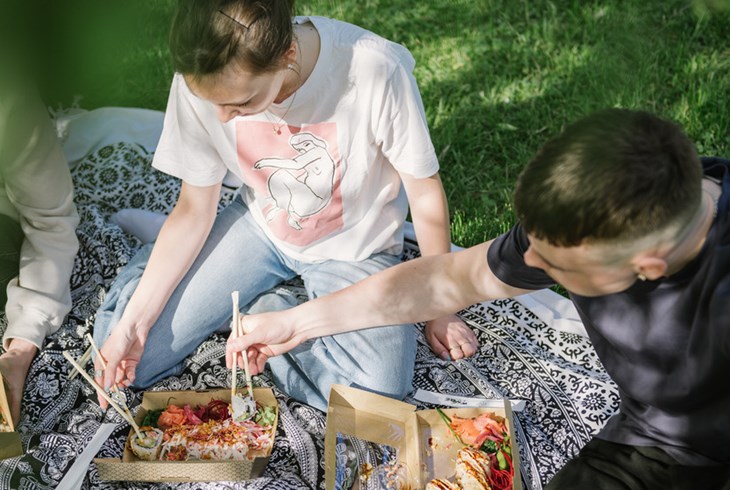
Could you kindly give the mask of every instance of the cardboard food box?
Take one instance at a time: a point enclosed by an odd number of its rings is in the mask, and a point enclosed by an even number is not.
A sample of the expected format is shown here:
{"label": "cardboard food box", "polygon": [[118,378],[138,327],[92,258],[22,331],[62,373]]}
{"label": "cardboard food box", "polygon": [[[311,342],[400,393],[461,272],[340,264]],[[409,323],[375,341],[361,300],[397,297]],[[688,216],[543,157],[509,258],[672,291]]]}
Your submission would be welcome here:
{"label": "cardboard food box", "polygon": [[[278,422],[278,404],[272,390],[268,388],[254,388],[254,398],[262,405],[275,407],[276,417],[272,429],[272,445],[264,451],[252,451],[248,453],[249,459],[235,460],[145,461],[135,457],[130,448],[130,439],[135,433],[132,428],[130,431],[121,460],[114,458],[95,458],[101,480],[124,481],[174,482],[216,481],[241,481],[261,476],[268,462],[271,452]],[[145,392],[140,408],[134,420],[140,425],[148,410],[163,409],[170,403],[180,406],[187,404],[191,406],[204,405],[215,398],[230,402],[231,394],[230,390],[213,390],[211,391],[173,391]]]}
{"label": "cardboard food box", "polygon": [[11,415],[9,404],[5,390],[5,381],[0,373],[0,415],[2,419],[0,422],[0,459],[9,458],[22,455],[23,453],[20,436],[15,430],[14,424]]}
{"label": "cardboard food box", "polygon": [[[325,439],[325,477],[327,490],[378,488],[405,490],[423,489],[433,478],[448,478],[453,480],[456,454],[463,445],[458,442],[436,410],[417,410],[413,405],[361,390],[335,384],[330,392]],[[512,411],[509,400],[503,400],[499,408],[447,408],[441,409],[450,417],[454,415],[465,418],[471,418],[485,412],[491,412],[506,418],[510,439],[514,473],[512,490],[521,490],[519,454],[515,436]],[[350,447],[348,440],[353,438],[384,446],[385,457],[376,463],[360,461],[365,451]],[[387,460],[387,464],[379,464],[387,470],[378,469],[378,464]],[[358,477],[351,477],[353,472],[359,473]],[[355,459],[355,465],[347,461]]]}

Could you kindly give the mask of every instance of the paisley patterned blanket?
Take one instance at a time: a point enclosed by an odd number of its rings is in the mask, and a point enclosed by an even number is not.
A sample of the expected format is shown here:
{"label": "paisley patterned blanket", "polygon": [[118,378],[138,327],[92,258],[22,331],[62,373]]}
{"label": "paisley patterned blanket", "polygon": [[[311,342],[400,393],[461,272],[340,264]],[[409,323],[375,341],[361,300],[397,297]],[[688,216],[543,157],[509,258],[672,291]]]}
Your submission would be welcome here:
{"label": "paisley patterned blanket", "polygon": [[[111,281],[141,245],[139,240],[121,230],[109,217],[120,208],[138,208],[164,213],[169,212],[179,190],[179,182],[151,169],[151,153],[129,140],[103,145],[79,160],[72,169],[81,220],[78,232],[81,245],[72,278],[73,308],[60,330],[48,339],[46,346],[32,364],[24,396],[22,422],[18,425],[26,455],[0,461],[0,489],[57,488],[102,424],[117,424],[95,457],[120,457],[129,426],[112,409],[103,414],[96,401],[95,393],[80,376],[68,381],[71,367],[61,354],[65,349],[78,358],[89,347],[84,335],[91,330],[95,313]],[[618,407],[617,390],[604,371],[587,338],[578,330],[567,330],[532,309],[529,301],[513,299],[475,305],[459,313],[480,338],[479,352],[471,359],[454,362],[442,361],[432,353],[421,332],[419,339],[413,395],[406,400],[424,409],[449,400],[446,396],[475,398],[511,398],[516,405],[515,421],[522,465],[521,473],[525,489],[540,489],[570,457],[578,451]],[[95,464],[83,468],[81,488],[244,488],[309,489],[324,488],[324,413],[295,401],[273,387],[281,408],[275,447],[263,477],[245,482],[220,482],[164,485],[135,482],[107,482],[100,480]],[[183,373],[154,385],[153,390],[195,390],[230,387],[230,375],[224,365],[225,337],[215,335],[202,344],[188,359]],[[274,387],[265,373],[255,378],[256,385]],[[417,243],[407,242],[407,259],[418,255]],[[129,391],[130,406],[138,407],[142,394]],[[300,284],[293,282],[287,286],[303,296]],[[221,196],[221,208],[230,202],[231,194]],[[555,304],[568,301],[553,293]],[[0,331],[4,330],[5,317],[0,317]]]}

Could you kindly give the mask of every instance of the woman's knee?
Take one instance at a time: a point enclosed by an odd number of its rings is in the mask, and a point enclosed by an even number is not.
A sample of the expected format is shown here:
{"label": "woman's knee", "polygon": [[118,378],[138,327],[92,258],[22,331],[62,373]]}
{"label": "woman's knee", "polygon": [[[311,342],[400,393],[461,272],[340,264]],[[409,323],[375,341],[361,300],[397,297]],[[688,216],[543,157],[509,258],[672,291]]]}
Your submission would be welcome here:
{"label": "woman's knee", "polygon": [[414,374],[415,356],[408,352],[390,352],[389,354],[373,360],[370,366],[357,373],[352,377],[353,385],[369,391],[393,398],[402,399],[412,391],[412,383]]}
{"label": "woman's knee", "polygon": [[409,370],[405,369],[397,371],[393,371],[389,377],[377,376],[367,379],[354,381],[352,386],[361,389],[382,395],[391,398],[401,400],[407,396],[413,389],[412,383],[413,377],[413,368]]}

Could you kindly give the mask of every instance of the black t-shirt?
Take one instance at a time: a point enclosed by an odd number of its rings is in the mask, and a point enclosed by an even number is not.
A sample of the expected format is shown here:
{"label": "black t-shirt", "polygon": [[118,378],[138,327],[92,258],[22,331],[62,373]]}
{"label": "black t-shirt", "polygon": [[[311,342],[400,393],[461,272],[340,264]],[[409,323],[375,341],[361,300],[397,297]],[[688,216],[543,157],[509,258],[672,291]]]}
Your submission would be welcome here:
{"label": "black t-shirt", "polygon": [[[701,251],[695,259],[676,274],[656,281],[638,282],[624,292],[598,297],[587,297],[570,294],[594,347],[606,370],[620,389],[621,407],[596,437],[615,442],[640,446],[659,446],[680,462],[687,465],[730,464],[730,391],[727,387],[730,376],[730,160],[704,158],[703,164],[706,175],[719,179],[722,189],[717,215]],[[487,259],[491,269],[505,284],[526,289],[539,289],[553,285],[554,281],[541,270],[525,265],[523,255],[529,245],[526,232],[518,225],[497,239],[489,249]]]}

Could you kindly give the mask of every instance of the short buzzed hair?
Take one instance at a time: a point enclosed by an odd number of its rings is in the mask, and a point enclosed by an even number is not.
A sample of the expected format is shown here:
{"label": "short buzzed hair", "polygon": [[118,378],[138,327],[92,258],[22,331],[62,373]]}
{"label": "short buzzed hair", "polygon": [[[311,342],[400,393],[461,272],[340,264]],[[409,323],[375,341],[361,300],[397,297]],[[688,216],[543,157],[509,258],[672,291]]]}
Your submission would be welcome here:
{"label": "short buzzed hair", "polygon": [[527,232],[556,246],[569,247],[598,242],[618,242],[636,240],[673,225],[682,226],[693,217],[701,203],[702,168],[694,145],[677,124],[646,112],[620,109],[609,109],[594,113],[566,127],[560,135],[543,146],[522,172],[517,183],[514,200],[517,217]]}

